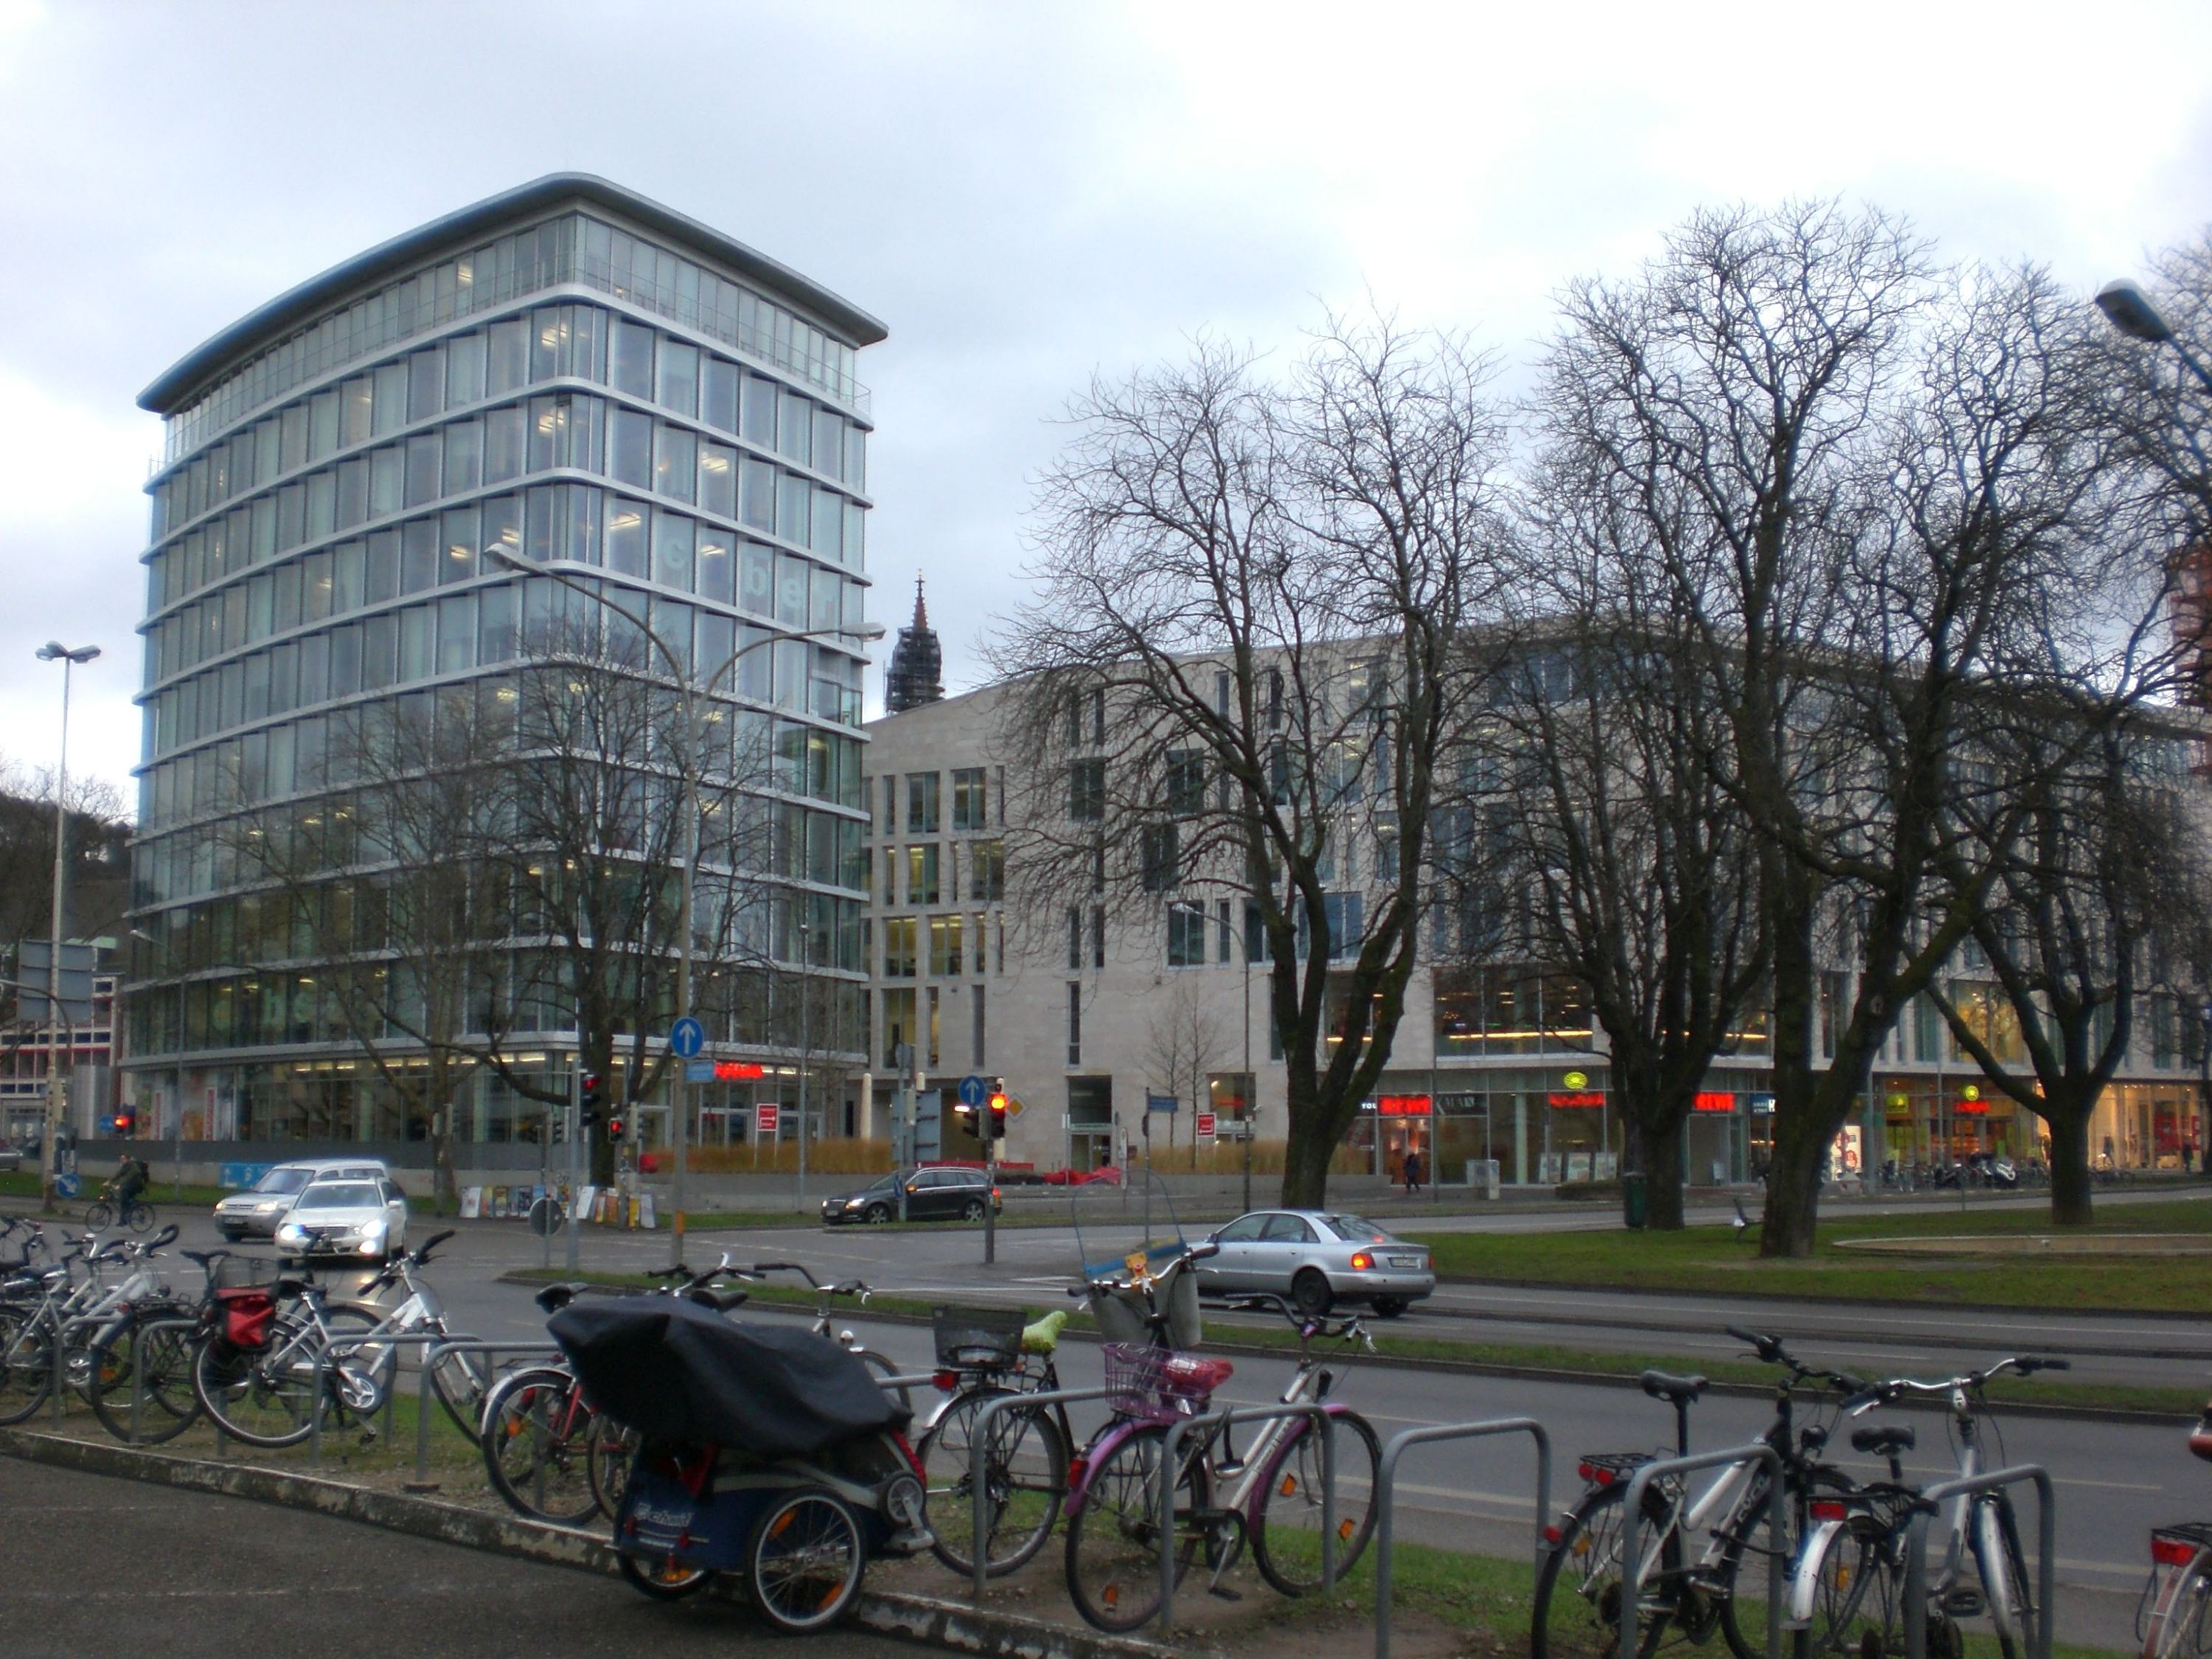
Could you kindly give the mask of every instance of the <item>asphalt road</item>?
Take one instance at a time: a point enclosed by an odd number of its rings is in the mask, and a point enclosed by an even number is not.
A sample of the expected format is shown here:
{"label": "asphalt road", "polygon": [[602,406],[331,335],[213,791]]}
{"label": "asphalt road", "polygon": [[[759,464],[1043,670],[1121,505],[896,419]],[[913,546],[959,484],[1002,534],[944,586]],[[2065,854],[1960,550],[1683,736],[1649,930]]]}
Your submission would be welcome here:
{"label": "asphalt road", "polygon": [[[708,1655],[747,1649],[788,1655],[793,1648],[735,1605],[703,1597],[672,1607],[648,1604],[615,1578],[423,1540],[311,1513],[0,1458],[0,1512],[9,1516],[9,1571],[0,1577],[0,1648],[15,1659],[83,1659],[94,1654],[161,1655],[167,1659],[234,1659],[239,1653],[316,1656],[316,1659],[482,1659],[485,1655],[526,1653],[537,1659],[586,1659],[586,1656]],[[870,1636],[840,1632],[808,1642],[805,1651],[834,1659],[910,1659],[915,1649]]]}

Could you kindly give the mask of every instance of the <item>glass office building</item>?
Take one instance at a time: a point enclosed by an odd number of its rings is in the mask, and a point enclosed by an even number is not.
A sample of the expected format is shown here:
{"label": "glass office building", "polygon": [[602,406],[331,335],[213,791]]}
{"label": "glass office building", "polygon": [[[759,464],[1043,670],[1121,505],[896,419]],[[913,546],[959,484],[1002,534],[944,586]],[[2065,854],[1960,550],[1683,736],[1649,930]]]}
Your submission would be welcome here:
{"label": "glass office building", "polygon": [[[366,704],[510,683],[536,620],[561,614],[557,582],[507,564],[508,554],[589,580],[704,673],[738,658],[714,695],[729,720],[786,759],[760,786],[798,854],[753,876],[787,888],[767,951],[789,960],[796,942],[861,1006],[861,647],[848,635],[866,616],[869,395],[854,378],[857,352],[885,335],[878,321],[818,285],[719,233],[601,179],[556,174],[463,210],[352,258],[272,301],[192,351],[141,396],[167,425],[146,564],[143,756],[128,1035],[131,1087],[149,1132],[197,1139],[419,1139],[307,963],[270,951],[231,831],[241,814],[330,797],[335,732]],[[503,1140],[532,1112],[485,1071],[461,1109],[464,1139]],[[574,1033],[538,1032],[537,1063],[565,1073]],[[774,1032],[730,1026],[715,1040],[774,1055]]]}

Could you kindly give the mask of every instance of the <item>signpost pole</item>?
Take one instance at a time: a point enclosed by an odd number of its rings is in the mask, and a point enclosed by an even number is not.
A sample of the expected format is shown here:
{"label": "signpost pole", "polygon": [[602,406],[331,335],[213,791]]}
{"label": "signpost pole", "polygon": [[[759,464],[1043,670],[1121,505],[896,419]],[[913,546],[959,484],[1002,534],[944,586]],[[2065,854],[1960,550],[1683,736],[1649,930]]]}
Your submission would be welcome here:
{"label": "signpost pole", "polygon": [[987,1266],[995,1265],[995,1201],[998,1139],[993,1126],[987,1122],[986,1163],[988,1190],[985,1195],[983,1250],[983,1263]]}
{"label": "signpost pole", "polygon": [[580,1144],[582,1137],[581,1100],[584,1058],[580,1036],[572,1067],[569,1096],[566,1107],[568,1165],[566,1267],[572,1277],[579,1269],[579,1233],[581,1219],[577,1208],[580,1194]]}

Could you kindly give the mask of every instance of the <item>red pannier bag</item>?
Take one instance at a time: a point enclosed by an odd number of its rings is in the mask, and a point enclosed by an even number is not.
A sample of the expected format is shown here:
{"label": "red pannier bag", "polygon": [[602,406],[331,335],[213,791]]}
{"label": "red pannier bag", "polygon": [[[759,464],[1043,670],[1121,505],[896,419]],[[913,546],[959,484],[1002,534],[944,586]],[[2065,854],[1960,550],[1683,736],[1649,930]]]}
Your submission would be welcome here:
{"label": "red pannier bag", "polygon": [[266,1286],[216,1290],[216,1295],[221,1308],[222,1334],[225,1340],[235,1347],[254,1349],[267,1345],[276,1303],[273,1291]]}

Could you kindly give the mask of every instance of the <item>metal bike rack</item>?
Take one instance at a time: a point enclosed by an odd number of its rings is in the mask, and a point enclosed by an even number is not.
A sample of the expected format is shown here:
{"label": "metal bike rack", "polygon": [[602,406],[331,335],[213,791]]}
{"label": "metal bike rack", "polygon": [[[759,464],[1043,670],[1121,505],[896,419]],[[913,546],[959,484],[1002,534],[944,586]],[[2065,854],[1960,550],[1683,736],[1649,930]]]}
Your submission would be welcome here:
{"label": "metal bike rack", "polygon": [[[314,1357],[313,1382],[313,1390],[310,1440],[312,1467],[320,1467],[325,1385],[334,1348],[342,1346],[351,1352],[373,1344],[398,1347],[411,1345],[432,1348],[449,1340],[446,1334],[427,1331],[369,1334],[365,1333],[339,1342],[325,1343]],[[393,1355],[392,1383],[385,1389],[381,1407],[386,1419],[384,1439],[389,1444],[398,1382],[398,1356]]]}
{"label": "metal bike rack", "polygon": [[1624,1500],[1620,1653],[1638,1652],[1635,1626],[1640,1603],[1641,1559],[1638,1549],[1639,1511],[1645,1496],[1656,1480],[1712,1468],[1756,1461],[1769,1474],[1769,1530],[1766,1650],[1770,1659],[1780,1659],[1783,1622],[1784,1570],[1781,1542],[1786,1531],[1787,1504],[1780,1457],[1772,1446],[1759,1441],[1741,1447],[1668,1459],[1639,1466],[1629,1481]]}
{"label": "metal bike rack", "polygon": [[1539,1571],[1547,1549],[1544,1530],[1550,1510],[1552,1452],[1549,1436],[1540,1422],[1531,1417],[1513,1418],[1407,1429],[1393,1437],[1384,1449],[1380,1464],[1375,1502],[1378,1510],[1375,1589],[1376,1622],[1375,1659],[1389,1659],[1391,1633],[1391,1579],[1396,1469],[1403,1454],[1417,1445],[1447,1441],[1468,1440],[1509,1433],[1530,1435],[1535,1445],[1537,1468],[1534,1553]]}
{"label": "metal bike rack", "polygon": [[[987,1451],[989,1441],[986,1430],[991,1419],[1003,1412],[1041,1407],[1054,1407],[1103,1399],[1115,1390],[1093,1387],[1032,1393],[1008,1392],[985,1401],[972,1419],[970,1450],[971,1508],[974,1530],[973,1594],[978,1604],[984,1598],[988,1579],[988,1540],[994,1517],[987,1465]],[[1072,1457],[1078,1449],[1071,1445],[1067,1449]]]}
{"label": "metal bike rack", "polygon": [[[2022,1484],[2033,1484],[2038,1495],[2037,1628],[2028,1634],[2027,1659],[2050,1659],[2055,1607],[2055,1503],[2052,1482],[2046,1470],[2039,1465],[2023,1465],[1940,1483],[1923,1490],[1908,1525],[1905,1592],[1905,1634],[1906,1659],[1926,1659],[1928,1610],[1927,1560],[1929,1522],[1944,1501]],[[1969,1512],[1966,1541],[1971,1548],[1972,1517]]]}
{"label": "metal bike rack", "polygon": [[423,1350],[418,1371],[418,1399],[415,1480],[410,1489],[425,1492],[437,1489],[428,1476],[433,1372],[439,1358],[447,1353],[463,1352],[557,1358],[561,1352],[556,1346],[545,1342],[492,1341],[448,1334],[429,1343]]}
{"label": "metal bike rack", "polygon": [[1171,1630],[1176,1554],[1174,1526],[1174,1503],[1182,1443],[1200,1427],[1208,1430],[1208,1437],[1235,1425],[1291,1418],[1318,1419],[1321,1424],[1322,1504],[1322,1590],[1324,1595],[1335,1585],[1335,1453],[1334,1415],[1325,1401],[1310,1401],[1219,1411],[1183,1419],[1167,1427],[1155,1508],[1160,1545],[1161,1597],[1158,1618],[1160,1632]]}

